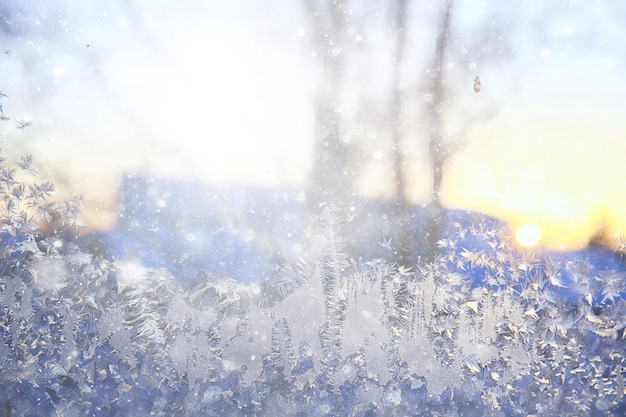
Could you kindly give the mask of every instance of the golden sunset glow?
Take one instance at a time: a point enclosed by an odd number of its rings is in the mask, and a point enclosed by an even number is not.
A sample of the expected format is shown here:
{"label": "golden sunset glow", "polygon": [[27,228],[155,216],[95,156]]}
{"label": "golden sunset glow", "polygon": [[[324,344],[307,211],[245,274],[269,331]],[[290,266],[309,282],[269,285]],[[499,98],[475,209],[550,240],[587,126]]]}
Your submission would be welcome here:
{"label": "golden sunset glow", "polygon": [[[466,138],[464,148],[452,157],[446,167],[446,181],[443,194],[444,202],[451,207],[480,211],[505,220],[514,230],[530,222],[541,230],[542,242],[548,248],[562,251],[584,249],[592,239],[602,239],[609,245],[614,245],[613,235],[626,232],[626,199],[623,195],[626,188],[626,166],[623,162],[626,154],[626,126],[610,123],[594,125],[588,117],[577,114],[575,109],[564,107],[544,110],[543,116],[533,115],[525,120],[507,123],[500,121],[486,124],[470,132]],[[559,122],[568,110],[575,121],[569,123]]]}

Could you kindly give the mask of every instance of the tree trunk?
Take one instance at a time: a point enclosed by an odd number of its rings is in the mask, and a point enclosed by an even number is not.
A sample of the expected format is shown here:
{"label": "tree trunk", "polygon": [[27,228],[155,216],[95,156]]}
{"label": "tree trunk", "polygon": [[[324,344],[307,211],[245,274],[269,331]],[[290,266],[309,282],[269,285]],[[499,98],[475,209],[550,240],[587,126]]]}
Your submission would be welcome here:
{"label": "tree trunk", "polygon": [[311,204],[315,207],[322,202],[340,205],[350,194],[351,179],[348,171],[348,148],[342,137],[342,123],[340,109],[340,95],[343,81],[345,54],[345,28],[347,9],[344,0],[324,1],[306,0],[305,4],[311,20],[313,39],[316,52],[321,59],[322,71],[315,100],[315,136],[313,162],[311,176]]}
{"label": "tree trunk", "polygon": [[424,261],[433,261],[437,249],[436,243],[440,238],[442,218],[442,208],[440,200],[440,194],[443,177],[443,166],[449,154],[443,141],[444,137],[444,125],[442,116],[446,102],[446,91],[444,73],[445,54],[450,36],[450,26],[453,0],[448,0],[441,21],[437,38],[434,58],[431,73],[430,94],[432,99],[427,110],[429,129],[429,154],[432,167],[432,192],[429,204],[428,222],[425,232],[425,245],[424,249],[425,257]]}
{"label": "tree trunk", "polygon": [[395,228],[397,260],[398,264],[409,266],[416,260],[416,251],[411,224],[411,210],[405,194],[405,187],[406,183],[403,170],[404,165],[402,136],[403,132],[403,122],[402,109],[404,100],[401,81],[401,65],[404,58],[406,38],[406,24],[407,0],[396,0],[394,14],[395,32],[395,39],[394,64],[392,68],[392,100],[389,113],[389,119],[392,130],[392,138],[395,192]]}

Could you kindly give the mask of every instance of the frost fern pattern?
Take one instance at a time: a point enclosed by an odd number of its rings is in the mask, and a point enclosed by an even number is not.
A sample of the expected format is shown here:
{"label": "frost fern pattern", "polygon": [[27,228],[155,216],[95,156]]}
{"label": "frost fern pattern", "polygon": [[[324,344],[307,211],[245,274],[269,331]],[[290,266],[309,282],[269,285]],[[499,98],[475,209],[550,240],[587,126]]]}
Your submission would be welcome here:
{"label": "frost fern pattern", "polygon": [[63,234],[79,224],[80,197],[61,203],[47,202],[54,186],[27,182],[37,173],[28,155],[13,170],[3,158],[0,175],[2,259],[0,289],[0,384],[4,393],[0,406],[12,415],[179,415],[184,416],[281,415],[384,415],[447,416],[451,415],[494,416],[610,415],[624,411],[624,394],[626,309],[622,273],[600,268],[584,260],[565,263],[529,250],[516,249],[507,231],[460,226],[455,235],[439,241],[440,255],[431,264],[406,267],[384,260],[360,262],[344,251],[343,221],[338,211],[326,206],[309,232],[311,250],[298,263],[286,265],[266,283],[244,284],[209,273],[200,285],[188,286],[164,269],[147,268],[131,259],[107,260],[89,253]]}

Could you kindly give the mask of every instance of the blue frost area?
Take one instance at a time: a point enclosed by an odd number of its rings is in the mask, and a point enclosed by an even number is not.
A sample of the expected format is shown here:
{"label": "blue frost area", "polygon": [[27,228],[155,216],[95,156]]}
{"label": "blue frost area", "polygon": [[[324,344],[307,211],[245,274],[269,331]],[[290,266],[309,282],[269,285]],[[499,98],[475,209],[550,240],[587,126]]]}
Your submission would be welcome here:
{"label": "blue frost area", "polygon": [[[267,415],[396,416],[486,416],[623,415],[626,368],[626,309],[623,256],[594,245],[580,253],[555,254],[516,248],[506,227],[494,219],[467,211],[444,211],[435,261],[406,267],[393,263],[395,246],[389,204],[358,201],[343,214],[322,206],[312,222],[308,222],[306,202],[298,192],[251,189],[209,189],[186,183],[132,177],[124,183],[120,220],[114,232],[78,238],[9,233],[1,234],[0,329],[0,408],[7,415],[263,416]],[[421,206],[414,208],[411,227],[417,235],[426,226]]]}
{"label": "blue frost area", "polygon": [[152,267],[164,267],[183,280],[197,284],[209,272],[247,282],[264,280],[280,265],[284,263],[295,242],[301,240],[301,232],[296,228],[291,230],[275,218],[282,220],[283,213],[289,208],[302,212],[296,201],[285,193],[276,195],[270,194],[261,189],[212,188],[199,186],[193,183],[136,177],[127,179],[122,186],[121,211],[118,224],[114,231],[87,237],[87,243],[113,260],[134,257],[144,265]]}
{"label": "blue frost area", "polygon": [[[274,276],[284,263],[298,261],[307,249],[306,237],[311,231],[307,219],[312,216],[301,191],[286,189],[281,191],[258,188],[231,187],[215,188],[184,181],[164,180],[142,177],[127,177],[122,185],[121,209],[117,226],[112,232],[90,235],[85,238],[83,244],[110,259],[136,258],[145,266],[166,268],[180,279],[193,283],[199,283],[207,273],[233,278],[241,282],[259,282]],[[344,214],[348,219],[343,226],[347,250],[352,257],[361,261],[380,259],[393,260],[396,242],[393,215],[394,203],[356,199]],[[458,233],[474,224],[485,230],[506,230],[505,224],[492,217],[462,210],[444,210],[439,223],[441,239],[458,239]],[[559,264],[587,260],[597,268],[624,272],[626,267],[621,256],[602,246],[592,244],[588,249],[576,252],[547,254]],[[428,209],[420,206],[412,206],[409,228],[417,236],[428,230]],[[479,234],[466,233],[456,246],[478,251],[488,249],[488,242]],[[469,272],[476,286],[481,284],[483,270],[473,267]],[[425,255],[417,246],[414,261]]]}

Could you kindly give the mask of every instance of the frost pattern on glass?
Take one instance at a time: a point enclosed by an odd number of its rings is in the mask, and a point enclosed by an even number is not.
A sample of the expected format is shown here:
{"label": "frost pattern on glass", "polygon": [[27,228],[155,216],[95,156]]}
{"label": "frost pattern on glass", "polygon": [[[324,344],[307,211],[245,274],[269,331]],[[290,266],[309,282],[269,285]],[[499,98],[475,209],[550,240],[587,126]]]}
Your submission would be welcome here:
{"label": "frost pattern on glass", "polygon": [[[345,251],[342,216],[329,206],[322,207],[316,226],[307,231],[311,249],[297,262],[287,264],[267,283],[243,283],[207,272],[199,284],[185,284],[164,268],[148,268],[132,260],[109,261],[90,254],[58,235],[41,236],[31,214],[74,227],[78,200],[49,206],[41,192],[47,187],[16,183],[11,169],[3,162],[2,180],[0,314],[0,381],[3,391],[0,406],[11,415],[276,415],[456,415],[495,416],[620,414],[625,409],[624,393],[626,308],[623,273],[599,267],[585,260],[562,262],[513,245],[506,230],[471,226],[437,242],[441,253],[433,263],[409,268],[382,260],[358,261]],[[23,159],[24,169],[32,171],[32,162]]]}

